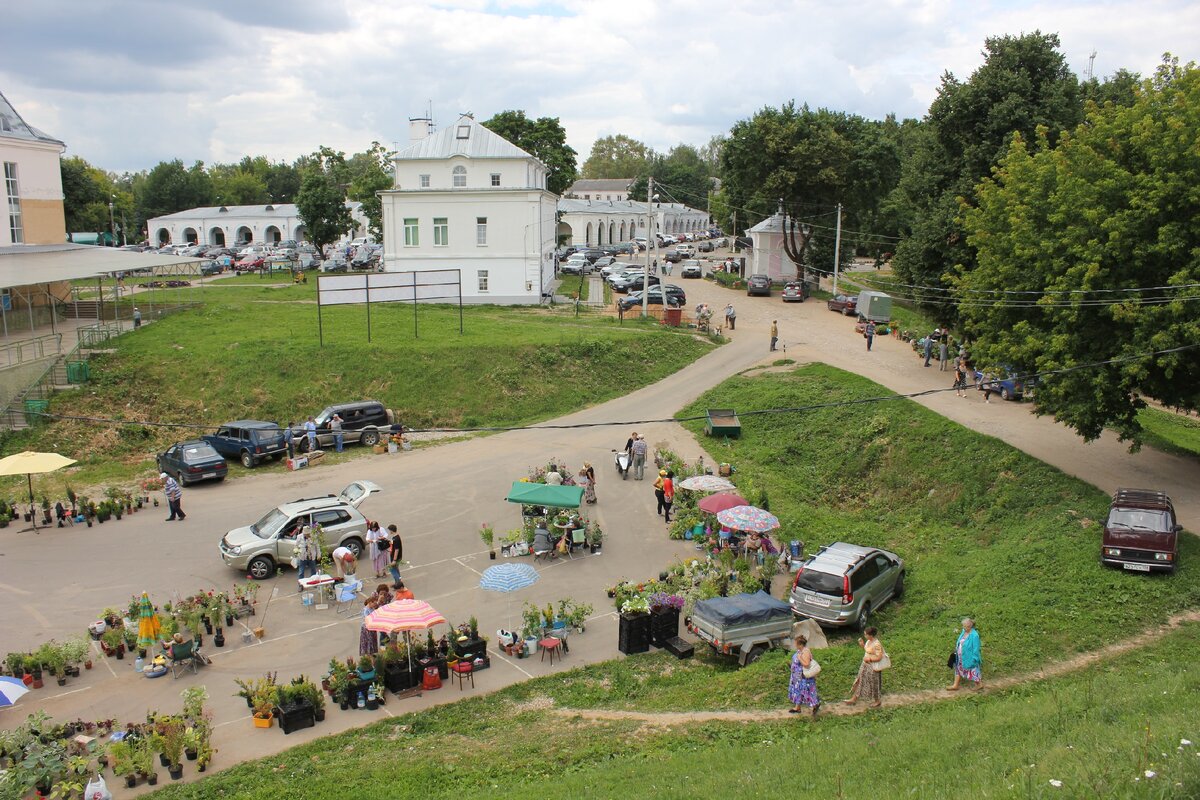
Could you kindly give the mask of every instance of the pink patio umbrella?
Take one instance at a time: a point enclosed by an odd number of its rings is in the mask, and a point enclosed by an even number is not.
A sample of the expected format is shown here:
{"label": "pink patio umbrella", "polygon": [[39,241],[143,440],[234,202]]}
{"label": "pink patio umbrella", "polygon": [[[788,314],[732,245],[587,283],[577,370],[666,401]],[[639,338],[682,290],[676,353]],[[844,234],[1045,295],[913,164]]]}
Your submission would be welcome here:
{"label": "pink patio umbrella", "polygon": [[739,506],[748,506],[746,499],[735,493],[720,493],[707,496],[701,499],[698,504],[699,509],[707,513],[716,515],[727,509]]}

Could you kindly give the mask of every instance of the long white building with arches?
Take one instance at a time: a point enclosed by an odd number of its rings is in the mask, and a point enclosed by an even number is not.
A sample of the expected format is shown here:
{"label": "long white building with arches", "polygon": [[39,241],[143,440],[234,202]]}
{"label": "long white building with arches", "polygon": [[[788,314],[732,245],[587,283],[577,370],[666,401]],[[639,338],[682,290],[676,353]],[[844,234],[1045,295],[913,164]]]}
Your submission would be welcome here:
{"label": "long white building with arches", "polygon": [[710,220],[707,213],[677,203],[655,203],[652,214],[647,203],[627,200],[587,200],[563,198],[558,201],[559,220],[558,237],[560,244],[596,246],[622,243],[638,238],[651,238],[647,233],[648,214],[653,217],[655,228],[652,233],[670,235],[707,230]]}
{"label": "long white building with arches", "polygon": [[[257,242],[272,244],[292,238],[298,242],[306,239],[304,224],[294,203],[205,207],[195,208],[146,220],[147,241],[155,245],[194,243],[203,245],[232,247]],[[368,224],[359,202],[346,202],[357,227],[351,236],[363,236]]]}

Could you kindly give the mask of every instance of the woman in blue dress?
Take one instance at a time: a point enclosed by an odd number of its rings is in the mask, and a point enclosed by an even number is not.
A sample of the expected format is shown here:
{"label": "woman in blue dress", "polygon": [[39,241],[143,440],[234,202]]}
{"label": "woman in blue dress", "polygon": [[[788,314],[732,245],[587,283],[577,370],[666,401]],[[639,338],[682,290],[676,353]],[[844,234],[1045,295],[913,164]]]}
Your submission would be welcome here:
{"label": "woman in blue dress", "polygon": [[815,718],[821,705],[816,684],[816,677],[804,677],[804,670],[810,668],[814,661],[812,654],[807,645],[807,639],[802,635],[795,638],[795,652],[791,661],[791,673],[788,692],[788,697],[793,706],[788,713],[800,713],[803,707],[811,707],[813,716]]}
{"label": "woman in blue dress", "polygon": [[947,687],[947,691],[957,691],[960,687],[961,680],[965,679],[976,684],[976,690],[982,689],[981,656],[980,638],[971,618],[963,618],[962,623],[962,629],[956,643],[955,650],[954,681],[952,685]]}

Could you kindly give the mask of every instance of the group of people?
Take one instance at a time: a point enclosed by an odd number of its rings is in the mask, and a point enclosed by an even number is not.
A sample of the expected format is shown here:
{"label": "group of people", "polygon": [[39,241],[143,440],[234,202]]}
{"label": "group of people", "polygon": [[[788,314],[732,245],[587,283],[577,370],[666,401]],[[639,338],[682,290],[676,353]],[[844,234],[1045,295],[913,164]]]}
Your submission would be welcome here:
{"label": "group of people", "polygon": [[635,480],[643,480],[646,460],[648,452],[648,446],[643,436],[634,431],[626,442],[624,449],[627,455],[625,466],[622,472],[624,478],[632,468]]}
{"label": "group of people", "polygon": [[555,464],[550,465],[545,477],[547,485],[572,485],[579,486],[584,489],[584,501],[588,504],[594,504],[598,501],[595,489],[596,481],[594,468],[586,460],[576,476],[572,476],[569,471]]}
{"label": "group of people", "polygon": [[413,593],[405,587],[403,581],[399,581],[391,588],[386,583],[377,585],[376,591],[365,600],[362,612],[362,622],[360,626],[359,643],[359,655],[372,655],[378,652],[381,640],[386,634],[382,635],[374,631],[368,630],[366,626],[366,618],[373,612],[396,600],[414,599]]}
{"label": "group of people", "polygon": [[[865,629],[858,642],[863,654],[850,696],[842,702],[850,707],[863,700],[871,709],[882,706],[882,673],[891,666],[891,659],[879,638],[877,628],[870,626]],[[791,659],[788,695],[791,706],[788,713],[800,713],[807,707],[815,718],[821,705],[816,678],[822,669],[809,648],[806,636],[799,635],[794,638],[795,651]],[[975,685],[976,691],[983,688],[980,638],[972,618],[965,618],[947,664],[953,671],[953,683],[946,687],[946,691],[958,691],[965,680]]]}
{"label": "group of people", "polygon": [[[402,539],[395,524],[389,524],[384,532],[378,521],[367,521],[367,532],[368,556],[371,561],[376,579],[385,577],[385,569],[389,571],[393,580],[393,586],[398,589],[403,586],[400,569],[403,559],[403,548]],[[310,526],[304,525],[297,531],[294,542],[294,554],[299,580],[317,573],[320,546]],[[339,545],[330,552],[335,582],[339,583],[357,577],[358,559],[354,551],[344,545]]]}
{"label": "group of people", "polygon": [[657,509],[656,514],[664,517],[665,522],[670,523],[670,515],[673,504],[675,492],[674,485],[674,474],[672,470],[666,469],[660,469],[659,474],[654,484],[654,489],[657,502]]}

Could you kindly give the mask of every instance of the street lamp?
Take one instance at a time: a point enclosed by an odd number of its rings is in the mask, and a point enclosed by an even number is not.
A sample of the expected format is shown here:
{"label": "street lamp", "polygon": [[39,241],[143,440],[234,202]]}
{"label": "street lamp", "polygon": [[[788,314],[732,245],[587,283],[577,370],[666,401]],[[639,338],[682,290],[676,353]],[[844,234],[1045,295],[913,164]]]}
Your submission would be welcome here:
{"label": "street lamp", "polygon": [[112,235],[112,246],[116,246],[117,239],[116,235],[115,224],[114,205],[115,195],[113,195],[108,204],[110,212],[110,223]]}

